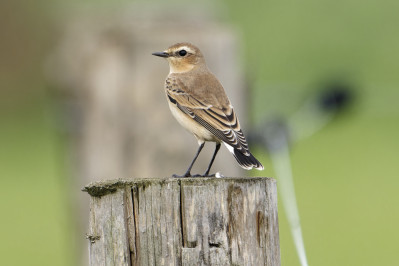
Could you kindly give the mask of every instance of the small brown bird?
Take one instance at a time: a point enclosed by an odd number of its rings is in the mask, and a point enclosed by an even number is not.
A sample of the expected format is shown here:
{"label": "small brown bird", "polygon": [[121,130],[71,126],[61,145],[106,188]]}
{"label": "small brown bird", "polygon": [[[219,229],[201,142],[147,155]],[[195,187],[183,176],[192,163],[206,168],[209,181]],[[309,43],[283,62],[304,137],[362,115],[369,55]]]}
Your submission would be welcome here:
{"label": "small brown bird", "polygon": [[177,43],[162,52],[153,53],[153,55],[166,58],[169,63],[170,71],[165,82],[165,91],[171,112],[180,124],[195,136],[199,144],[199,148],[192,162],[183,176],[174,175],[174,177],[191,177],[191,169],[202,149],[206,141],[216,142],[216,147],[213,156],[207,169],[203,175],[194,175],[197,176],[214,176],[209,174],[211,168],[217,153],[219,150],[222,142],[233,155],[241,167],[248,170],[255,168],[259,170],[263,170],[263,166],[250,152],[245,138],[240,127],[239,121],[227,96],[221,84],[208,68],[203,55],[199,49],[190,43]]}

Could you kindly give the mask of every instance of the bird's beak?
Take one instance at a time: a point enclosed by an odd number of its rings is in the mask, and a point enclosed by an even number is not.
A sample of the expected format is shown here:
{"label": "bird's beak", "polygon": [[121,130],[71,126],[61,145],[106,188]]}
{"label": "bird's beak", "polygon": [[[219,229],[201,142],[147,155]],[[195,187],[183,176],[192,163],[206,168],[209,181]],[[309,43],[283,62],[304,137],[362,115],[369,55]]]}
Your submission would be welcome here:
{"label": "bird's beak", "polygon": [[170,56],[168,53],[164,52],[154,52],[156,53],[152,53],[152,55],[166,58]]}

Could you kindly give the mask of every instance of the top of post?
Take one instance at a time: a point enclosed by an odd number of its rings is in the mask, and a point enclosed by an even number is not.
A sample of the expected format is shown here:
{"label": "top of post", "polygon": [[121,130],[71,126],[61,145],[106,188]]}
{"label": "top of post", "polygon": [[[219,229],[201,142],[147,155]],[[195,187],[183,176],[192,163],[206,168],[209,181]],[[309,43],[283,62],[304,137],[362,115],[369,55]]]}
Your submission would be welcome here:
{"label": "top of post", "polygon": [[163,185],[171,183],[176,182],[180,184],[183,182],[185,184],[195,184],[202,185],[215,183],[222,182],[231,182],[242,183],[249,182],[249,183],[258,181],[263,180],[269,180],[276,183],[275,179],[268,177],[225,177],[221,178],[207,177],[178,178],[168,177],[166,178],[146,178],[124,179],[113,179],[101,181],[92,182],[81,189],[86,192],[91,196],[96,197],[101,197],[108,194],[116,192],[120,188],[132,186],[141,186],[146,187],[152,184],[158,184]]}

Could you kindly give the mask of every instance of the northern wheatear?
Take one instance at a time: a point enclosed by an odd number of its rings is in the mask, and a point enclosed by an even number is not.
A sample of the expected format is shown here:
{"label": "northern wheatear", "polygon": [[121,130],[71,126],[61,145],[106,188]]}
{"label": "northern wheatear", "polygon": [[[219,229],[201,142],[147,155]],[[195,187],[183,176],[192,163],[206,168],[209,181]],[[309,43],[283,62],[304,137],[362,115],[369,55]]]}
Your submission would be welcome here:
{"label": "northern wheatear", "polygon": [[[239,121],[227,96],[221,84],[218,80],[210,71],[200,50],[190,43],[177,43],[164,51],[153,53],[153,55],[163,57],[169,62],[170,70],[165,82],[165,91],[171,112],[180,124],[195,136],[199,144],[199,148],[194,158],[183,177],[191,177],[191,169],[202,149],[206,141],[216,142],[216,147],[208,168],[202,176],[208,176],[212,165],[222,142],[233,155],[241,167],[248,170],[255,168],[259,170],[263,170],[263,166],[250,152],[245,138],[240,127]],[[175,174],[174,177],[180,177]]]}

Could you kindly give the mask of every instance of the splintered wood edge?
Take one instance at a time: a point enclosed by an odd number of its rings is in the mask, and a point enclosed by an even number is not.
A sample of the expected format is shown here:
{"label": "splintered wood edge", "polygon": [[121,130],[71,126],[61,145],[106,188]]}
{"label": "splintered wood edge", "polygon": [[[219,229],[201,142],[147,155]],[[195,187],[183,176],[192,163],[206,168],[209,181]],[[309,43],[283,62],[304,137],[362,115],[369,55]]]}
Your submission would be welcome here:
{"label": "splintered wood edge", "polygon": [[126,179],[113,179],[101,181],[92,182],[81,189],[86,192],[91,196],[95,197],[99,197],[116,192],[118,188],[121,188],[129,186],[133,186],[146,187],[152,184],[163,184],[168,183],[175,182],[187,184],[209,184],[215,182],[229,182],[233,181],[239,183],[255,182],[261,180],[268,180],[272,182],[276,182],[276,180],[272,178],[268,177],[229,177],[219,178],[211,177],[179,178],[148,178]]}

